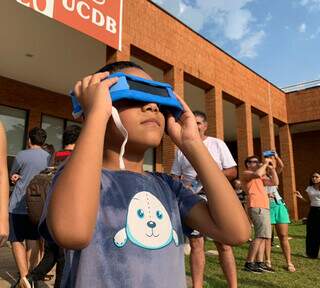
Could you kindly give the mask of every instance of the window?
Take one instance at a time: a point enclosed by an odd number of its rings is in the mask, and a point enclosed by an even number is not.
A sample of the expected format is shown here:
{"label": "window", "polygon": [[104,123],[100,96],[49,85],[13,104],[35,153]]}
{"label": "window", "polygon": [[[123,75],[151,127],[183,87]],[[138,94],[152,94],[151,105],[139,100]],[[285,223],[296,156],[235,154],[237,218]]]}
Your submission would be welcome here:
{"label": "window", "polygon": [[6,133],[8,145],[8,155],[13,156],[17,154],[17,153],[25,148],[26,126],[27,115],[28,115],[27,111],[23,110],[0,105],[0,119],[6,129]]}
{"label": "window", "polygon": [[64,119],[43,115],[42,118],[42,122],[41,127],[46,131],[47,135],[46,143],[51,144],[53,145],[56,151],[61,150],[62,150],[62,136],[64,128]]}
{"label": "window", "polygon": [[63,148],[62,141],[62,137],[64,129],[68,126],[72,125],[76,125],[81,126],[81,123],[60,118],[50,116],[46,115],[42,115],[42,122],[41,127],[45,130],[47,134],[47,138],[46,143],[51,144],[53,145],[56,151],[62,150]]}

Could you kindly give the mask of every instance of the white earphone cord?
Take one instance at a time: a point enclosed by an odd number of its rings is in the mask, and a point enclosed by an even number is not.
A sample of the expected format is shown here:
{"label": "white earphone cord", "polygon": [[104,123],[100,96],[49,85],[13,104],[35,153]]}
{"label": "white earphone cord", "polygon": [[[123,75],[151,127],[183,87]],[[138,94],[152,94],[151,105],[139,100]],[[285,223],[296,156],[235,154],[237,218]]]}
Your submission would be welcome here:
{"label": "white earphone cord", "polygon": [[123,125],[119,116],[118,112],[116,108],[112,106],[112,116],[116,126],[124,137],[125,138],[121,146],[119,158],[119,165],[121,170],[125,170],[125,166],[123,158],[125,152],[125,148],[128,138],[128,133],[124,126]]}

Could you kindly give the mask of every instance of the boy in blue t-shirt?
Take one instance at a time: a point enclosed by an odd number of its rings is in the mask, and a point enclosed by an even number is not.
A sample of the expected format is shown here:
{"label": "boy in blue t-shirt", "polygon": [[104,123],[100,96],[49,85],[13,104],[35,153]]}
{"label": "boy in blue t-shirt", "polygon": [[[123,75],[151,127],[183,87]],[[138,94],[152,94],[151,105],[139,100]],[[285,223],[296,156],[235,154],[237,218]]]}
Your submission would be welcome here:
{"label": "boy in blue t-shirt", "polygon": [[[111,103],[109,89],[118,79],[112,78],[102,81],[109,73],[120,72],[147,79],[152,79],[142,68],[131,62],[117,62],[106,66],[101,71],[107,71],[88,76],[76,83],[75,92],[84,112],[85,117],[82,130],[73,154],[55,179],[48,197],[47,209],[44,214],[45,220],[40,228],[45,235],[46,225],[53,239],[61,246],[67,249],[65,267],[62,287],[186,287],[183,248],[183,226],[194,229],[220,242],[232,245],[242,244],[249,238],[249,222],[231,186],[214,161],[200,138],[194,115],[182,99],[178,98],[183,106],[184,111],[178,122],[171,114],[164,116],[157,104],[124,100]],[[207,203],[168,175],[159,173],[144,173],[143,168],[143,159],[145,150],[159,146],[166,127],[167,134],[185,155],[197,172],[206,192]],[[121,170],[119,162],[120,148],[124,140],[111,115],[113,106],[117,108],[121,121],[128,133],[128,140],[123,158],[126,170]],[[225,209],[227,202],[229,209]]]}

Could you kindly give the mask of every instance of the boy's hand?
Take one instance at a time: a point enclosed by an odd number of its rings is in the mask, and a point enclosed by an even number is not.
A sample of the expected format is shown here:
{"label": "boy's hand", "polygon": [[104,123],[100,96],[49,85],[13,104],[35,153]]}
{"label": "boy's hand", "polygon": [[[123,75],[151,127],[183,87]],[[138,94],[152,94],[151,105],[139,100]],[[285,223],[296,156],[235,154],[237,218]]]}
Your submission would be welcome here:
{"label": "boy's hand", "polygon": [[274,168],[272,159],[270,158],[265,158],[264,164],[266,164],[268,168],[272,168],[270,169]]}
{"label": "boy's hand", "polygon": [[276,198],[275,197],[273,193],[268,193],[268,198],[272,199]]}
{"label": "boy's hand", "polygon": [[202,141],[199,133],[197,124],[194,115],[188,106],[183,99],[176,95],[177,98],[182,105],[184,110],[183,114],[182,114],[177,122],[174,117],[171,113],[167,118],[167,132],[171,139],[178,147],[182,152],[184,147],[187,147],[188,143],[196,141]]}
{"label": "boy's hand", "polygon": [[108,119],[110,117],[112,109],[112,103],[111,98],[109,92],[109,88],[118,81],[117,77],[100,81],[105,78],[109,75],[109,72],[104,72],[102,73],[97,73],[93,75],[90,75],[77,82],[74,88],[75,93],[82,108],[86,117],[92,114],[101,113]]}

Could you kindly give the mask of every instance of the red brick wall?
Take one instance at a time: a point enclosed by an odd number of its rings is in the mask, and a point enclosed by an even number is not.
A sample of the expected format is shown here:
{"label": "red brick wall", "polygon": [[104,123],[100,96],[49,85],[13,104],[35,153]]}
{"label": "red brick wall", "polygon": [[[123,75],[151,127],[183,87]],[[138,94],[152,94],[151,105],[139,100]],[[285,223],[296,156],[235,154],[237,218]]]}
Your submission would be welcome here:
{"label": "red brick wall", "polygon": [[[295,168],[296,182],[297,190],[300,191],[303,196],[308,199],[305,190],[308,185],[311,174],[315,171],[320,172],[320,167],[319,163],[320,155],[319,157],[320,137],[320,131],[313,131],[311,132],[300,133],[292,135],[294,158]],[[298,203],[299,218],[306,217],[309,209],[309,205],[303,201],[299,200]]]}
{"label": "red brick wall", "polygon": [[29,113],[29,118],[28,129],[41,125],[41,115],[45,114],[66,119],[73,120],[71,113],[72,110],[70,98],[64,95],[59,94],[14,80],[0,76],[0,105],[4,105],[27,110]]}
{"label": "red brick wall", "polygon": [[264,112],[269,112],[269,93],[271,101],[274,117],[286,122],[287,118],[286,112],[285,97],[283,92],[253,72],[207,41],[148,1],[142,0],[129,0],[124,2],[124,18],[123,39],[127,48],[129,43],[161,59],[171,65],[177,65],[182,66],[185,72],[213,86],[219,85],[225,92],[251,104],[255,107]]}
{"label": "red brick wall", "polygon": [[286,95],[287,100],[288,120],[290,124],[293,123],[304,122],[309,121],[320,120],[320,86],[290,93]]}

